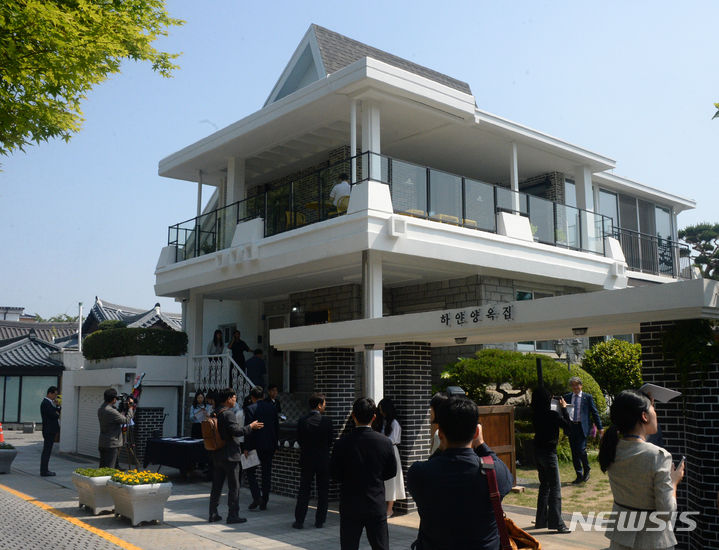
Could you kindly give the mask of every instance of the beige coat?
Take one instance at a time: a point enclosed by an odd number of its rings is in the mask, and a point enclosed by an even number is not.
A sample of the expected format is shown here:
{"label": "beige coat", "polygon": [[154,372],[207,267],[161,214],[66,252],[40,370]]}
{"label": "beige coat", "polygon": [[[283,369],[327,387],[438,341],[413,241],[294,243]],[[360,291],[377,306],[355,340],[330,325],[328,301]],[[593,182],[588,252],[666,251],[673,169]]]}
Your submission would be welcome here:
{"label": "beige coat", "polygon": [[[615,460],[608,469],[608,476],[615,504],[613,510],[617,512],[634,510],[634,516],[640,514],[637,510],[662,512],[660,516],[664,521],[669,520],[672,512],[676,511],[676,502],[670,475],[672,462],[672,457],[667,451],[650,443],[635,439],[619,439]],[[643,530],[635,531],[606,530],[606,536],[614,542],[629,548],[655,550],[673,547],[677,542],[671,527],[658,531],[648,531],[647,528],[656,528],[656,524],[647,521]],[[628,520],[636,524],[637,519]],[[614,518],[619,518],[615,513]],[[626,519],[621,522],[627,523]]]}

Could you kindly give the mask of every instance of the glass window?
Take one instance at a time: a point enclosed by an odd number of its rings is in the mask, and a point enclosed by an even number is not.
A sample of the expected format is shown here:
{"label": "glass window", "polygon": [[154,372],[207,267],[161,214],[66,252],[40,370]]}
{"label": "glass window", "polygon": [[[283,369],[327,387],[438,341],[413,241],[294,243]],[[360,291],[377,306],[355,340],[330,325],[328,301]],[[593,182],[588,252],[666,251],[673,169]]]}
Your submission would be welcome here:
{"label": "glass window", "polygon": [[[546,351],[554,351],[554,340],[549,340],[547,341],[523,341],[517,343],[517,351],[533,351],[537,350]],[[520,301],[538,299],[555,296],[551,293],[536,291],[517,290],[516,293],[516,300]]]}
{"label": "glass window", "polygon": [[642,200],[638,200],[638,207],[640,228],[639,231],[647,235],[656,235],[655,212],[655,208],[653,204]]}
{"label": "glass window", "polygon": [[616,194],[600,188],[599,195],[599,213],[612,219],[612,222],[615,227],[619,226],[617,199]]}
{"label": "glass window", "polygon": [[564,189],[565,197],[564,204],[570,206],[577,207],[576,186],[574,181],[570,179],[565,179]]}
{"label": "glass window", "polygon": [[671,240],[672,236],[672,218],[670,210],[668,209],[656,206],[655,210],[656,228],[656,234],[658,238]]}
{"label": "glass window", "polygon": [[391,188],[393,207],[396,212],[404,212],[415,215],[422,216],[426,215],[427,205],[427,173],[425,168],[420,166],[400,161],[394,160],[391,165],[392,169],[391,177],[392,181],[392,186]]}
{"label": "glass window", "polygon": [[430,170],[430,178],[429,182],[430,188],[430,217],[449,222],[460,223],[462,219],[462,181],[460,177],[437,170]]}
{"label": "glass window", "polygon": [[5,388],[4,409],[3,422],[18,422],[20,380],[20,376],[7,376],[5,379]]}
{"label": "glass window", "polygon": [[471,226],[476,224],[477,227],[484,230],[492,231],[496,231],[496,221],[494,201],[494,191],[492,186],[483,182],[467,179],[465,181],[465,204],[466,216],[465,223]]}
{"label": "glass window", "polygon": [[22,383],[20,417],[20,422],[41,422],[40,406],[42,401],[46,395],[47,390],[50,386],[57,385],[59,379],[55,376],[22,376]]}
{"label": "glass window", "polygon": [[618,194],[619,210],[619,221],[620,227],[634,231],[638,231],[638,224],[636,198],[630,196]]}

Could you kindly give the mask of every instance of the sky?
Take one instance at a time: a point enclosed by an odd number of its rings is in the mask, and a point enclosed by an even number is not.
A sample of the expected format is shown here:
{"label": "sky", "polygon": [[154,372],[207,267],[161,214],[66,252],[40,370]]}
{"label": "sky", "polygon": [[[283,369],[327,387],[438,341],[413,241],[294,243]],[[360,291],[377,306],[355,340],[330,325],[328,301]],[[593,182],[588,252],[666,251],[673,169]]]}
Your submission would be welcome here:
{"label": "sky", "polygon": [[679,215],[679,227],[719,219],[714,203],[719,175],[719,119],[711,121],[719,95],[717,8],[716,2],[614,1],[595,2],[523,0],[511,2],[366,1],[356,5],[333,1],[291,1],[169,0],[169,14],[187,21],[155,45],[163,50],[182,53],[173,79],[163,79],[144,64],[124,62],[122,71],[94,89],[83,104],[84,128],[68,143],[52,140],[0,159],[0,230],[5,243],[0,250],[0,306],[19,306],[45,317],[64,313],[75,315],[80,301],[88,311],[97,296],[106,301],[149,310],[158,300],[165,312],[181,311],[173,299],[154,297],[154,271],[161,248],[167,243],[167,227],[195,216],[196,184],[157,176],[158,160],[260,109],[311,22],[469,83],[480,109],[496,114],[616,160],[614,174],[697,201],[697,209]]}

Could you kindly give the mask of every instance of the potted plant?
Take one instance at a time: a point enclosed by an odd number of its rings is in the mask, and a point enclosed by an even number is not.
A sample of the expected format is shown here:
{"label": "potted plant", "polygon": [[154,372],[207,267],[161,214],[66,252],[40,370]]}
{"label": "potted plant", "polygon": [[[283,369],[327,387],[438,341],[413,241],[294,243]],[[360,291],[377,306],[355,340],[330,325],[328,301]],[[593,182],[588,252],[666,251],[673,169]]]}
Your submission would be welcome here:
{"label": "potted plant", "polygon": [[113,468],[77,468],[72,475],[72,480],[78,492],[80,508],[84,506],[90,510],[96,515],[102,511],[112,511],[115,507],[111,496],[107,489],[107,483],[113,475],[120,471]]}
{"label": "potted plant", "polygon": [[114,503],[116,516],[123,516],[129,518],[133,527],[144,521],[153,521],[162,522],[164,517],[164,505],[170,495],[172,484],[165,475],[148,471],[130,470],[126,472],[119,472],[113,475],[106,484]]}
{"label": "potted plant", "polygon": [[10,469],[11,465],[17,454],[17,451],[14,446],[8,443],[2,442],[0,445],[0,474],[5,473],[10,473]]}

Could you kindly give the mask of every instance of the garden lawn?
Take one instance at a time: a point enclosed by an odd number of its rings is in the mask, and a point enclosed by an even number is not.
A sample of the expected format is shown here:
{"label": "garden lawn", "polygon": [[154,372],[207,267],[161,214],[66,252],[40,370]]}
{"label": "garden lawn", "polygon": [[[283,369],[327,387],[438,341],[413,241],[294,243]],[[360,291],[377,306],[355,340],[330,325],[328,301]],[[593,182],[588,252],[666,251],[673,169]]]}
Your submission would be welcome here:
{"label": "garden lawn", "polygon": [[[605,511],[612,511],[613,500],[607,475],[601,472],[596,456],[596,452],[588,451],[591,470],[591,475],[588,482],[573,486],[571,482],[577,477],[571,462],[560,462],[559,466],[562,483],[562,513],[569,513],[578,511],[583,513]],[[516,471],[518,485],[525,488],[524,493],[510,493],[503,499],[503,503],[513,505],[536,508],[539,483],[537,470],[533,468],[518,467]]]}

